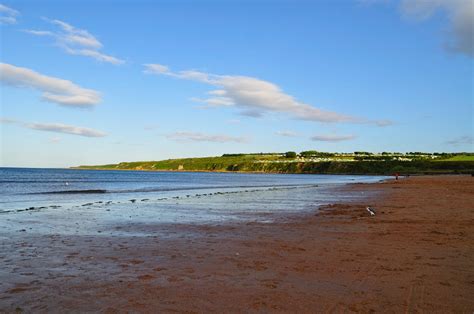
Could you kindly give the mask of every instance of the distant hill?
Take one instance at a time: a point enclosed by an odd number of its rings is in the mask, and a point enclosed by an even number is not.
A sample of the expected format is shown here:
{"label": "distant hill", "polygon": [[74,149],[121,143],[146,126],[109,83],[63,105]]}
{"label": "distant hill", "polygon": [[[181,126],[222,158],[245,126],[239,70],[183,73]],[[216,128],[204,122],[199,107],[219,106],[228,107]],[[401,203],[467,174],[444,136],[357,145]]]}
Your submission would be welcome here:
{"label": "distant hill", "polygon": [[411,153],[407,154],[389,153],[376,154],[361,152],[340,154],[336,153],[321,153],[310,151],[313,155],[304,153],[296,154],[289,152],[285,153],[233,154],[228,154],[218,157],[172,159],[157,161],[124,162],[115,164],[73,167],[77,169],[126,170],[161,171],[202,171],[225,172],[253,172],[276,173],[302,173],[325,174],[372,174],[389,175],[397,172],[401,174],[429,174],[474,173],[474,154],[437,154]]}

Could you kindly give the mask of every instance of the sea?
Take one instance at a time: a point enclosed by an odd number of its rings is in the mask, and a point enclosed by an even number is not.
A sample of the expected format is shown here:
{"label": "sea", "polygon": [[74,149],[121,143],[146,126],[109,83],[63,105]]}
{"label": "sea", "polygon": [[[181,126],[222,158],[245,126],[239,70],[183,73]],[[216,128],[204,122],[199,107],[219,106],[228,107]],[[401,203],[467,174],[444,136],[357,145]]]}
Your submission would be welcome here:
{"label": "sea", "polygon": [[0,168],[0,227],[16,223],[19,229],[23,223],[40,221],[38,232],[81,233],[96,232],[98,226],[126,223],[128,221],[161,224],[210,224],[244,221],[270,222],[283,215],[316,210],[319,206],[335,202],[366,197],[366,195],[343,192],[337,188],[349,183],[364,183],[377,182],[387,178],[379,176],[293,174],[216,173],[210,172],[160,172],[64,169],[14,168]]}

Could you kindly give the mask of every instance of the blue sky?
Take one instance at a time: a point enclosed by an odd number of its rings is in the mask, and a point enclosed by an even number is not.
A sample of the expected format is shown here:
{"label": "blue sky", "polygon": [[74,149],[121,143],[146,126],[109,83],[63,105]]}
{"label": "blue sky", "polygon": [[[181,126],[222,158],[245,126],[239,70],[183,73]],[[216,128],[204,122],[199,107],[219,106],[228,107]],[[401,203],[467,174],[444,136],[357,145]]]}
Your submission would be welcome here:
{"label": "blue sky", "polygon": [[252,1],[4,1],[0,7],[1,47],[0,166],[59,167],[141,160],[157,160],[178,157],[219,155],[225,153],[299,151],[313,149],[323,151],[473,151],[473,30],[474,5],[472,0],[428,0]]}

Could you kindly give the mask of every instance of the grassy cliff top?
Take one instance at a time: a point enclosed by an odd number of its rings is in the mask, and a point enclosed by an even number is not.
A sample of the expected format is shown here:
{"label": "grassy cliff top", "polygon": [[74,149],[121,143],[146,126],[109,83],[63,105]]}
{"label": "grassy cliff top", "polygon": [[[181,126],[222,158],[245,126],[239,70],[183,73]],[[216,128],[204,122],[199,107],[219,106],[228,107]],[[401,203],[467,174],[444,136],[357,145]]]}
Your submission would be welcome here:
{"label": "grassy cliff top", "polygon": [[291,154],[286,153],[252,154],[229,154],[217,157],[186,158],[155,161],[122,162],[117,164],[113,164],[90,166],[80,166],[75,168],[82,169],[125,170],[172,171],[202,171],[259,172],[282,173],[314,173],[337,174],[391,174],[396,172],[403,173],[474,173],[474,154],[452,154],[438,155],[417,153],[409,154],[391,154],[387,153],[381,154],[360,153],[348,154],[324,153],[309,155]]}

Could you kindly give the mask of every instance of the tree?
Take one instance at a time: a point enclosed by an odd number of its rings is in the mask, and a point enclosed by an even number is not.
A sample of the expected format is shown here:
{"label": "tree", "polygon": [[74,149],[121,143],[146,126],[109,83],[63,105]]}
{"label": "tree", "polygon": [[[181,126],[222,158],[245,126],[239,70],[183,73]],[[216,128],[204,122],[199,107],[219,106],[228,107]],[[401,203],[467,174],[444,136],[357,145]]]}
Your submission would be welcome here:
{"label": "tree", "polygon": [[312,157],[318,154],[318,152],[314,150],[309,150],[311,151],[303,151],[300,153],[300,157],[301,156],[306,158],[307,157]]}
{"label": "tree", "polygon": [[296,158],[297,156],[296,152],[290,151],[288,152],[286,152],[285,155],[286,158]]}

